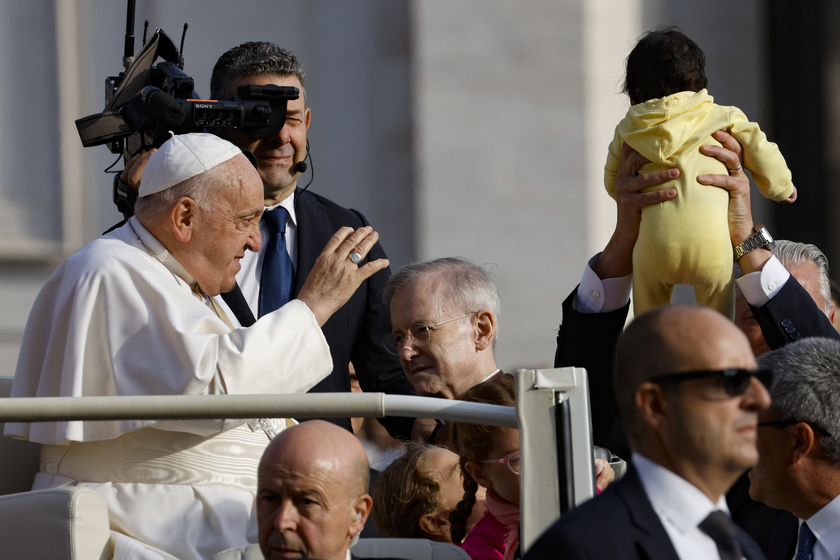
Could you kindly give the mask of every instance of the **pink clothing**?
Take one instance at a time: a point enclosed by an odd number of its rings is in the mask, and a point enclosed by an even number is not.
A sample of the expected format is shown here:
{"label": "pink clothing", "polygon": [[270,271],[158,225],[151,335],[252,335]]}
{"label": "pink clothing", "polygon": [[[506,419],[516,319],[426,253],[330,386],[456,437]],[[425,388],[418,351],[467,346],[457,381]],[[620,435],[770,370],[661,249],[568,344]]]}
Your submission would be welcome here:
{"label": "pink clothing", "polygon": [[472,560],[503,560],[505,551],[505,543],[508,531],[507,527],[492,515],[488,509],[465,538],[461,546],[469,555]]}
{"label": "pink clothing", "polygon": [[493,490],[488,489],[485,502],[487,508],[483,516],[466,537],[462,545],[473,560],[513,560],[516,556],[519,546],[519,538],[520,510],[519,506],[506,501],[499,497]]}

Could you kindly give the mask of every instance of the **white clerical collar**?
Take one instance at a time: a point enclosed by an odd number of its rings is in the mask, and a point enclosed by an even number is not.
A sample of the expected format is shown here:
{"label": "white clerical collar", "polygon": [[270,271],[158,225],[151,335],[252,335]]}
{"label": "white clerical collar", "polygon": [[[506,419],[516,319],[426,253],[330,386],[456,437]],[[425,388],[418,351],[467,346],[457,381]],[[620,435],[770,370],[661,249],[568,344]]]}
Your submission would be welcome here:
{"label": "white clerical collar", "polygon": [[701,490],[675,473],[656,463],[638,453],[632,453],[631,460],[636,469],[645,491],[650,500],[652,505],[660,516],[666,516],[673,525],[684,534],[695,528],[714,510],[721,510],[729,515],[725,496],[721,496],[717,503],[712,502]]}
{"label": "white clerical collar", "polygon": [[496,369],[495,371],[491,373],[481,380],[478,384],[484,383],[484,382],[489,380],[497,375],[497,374],[502,373],[502,369]]}
{"label": "white clerical collar", "polygon": [[129,220],[128,224],[130,232],[127,234],[131,236],[136,236],[136,240],[140,243],[141,249],[149,254],[159,262],[173,274],[183,280],[191,290],[195,290],[196,281],[155,236],[145,228],[136,216],[132,216]]}
{"label": "white clerical collar", "polygon": [[[808,526],[817,538],[817,543],[814,544],[815,552],[817,547],[824,547],[828,558],[840,558],[840,495],[838,495],[810,518],[807,521]],[[800,520],[800,528],[803,521],[804,520]]]}

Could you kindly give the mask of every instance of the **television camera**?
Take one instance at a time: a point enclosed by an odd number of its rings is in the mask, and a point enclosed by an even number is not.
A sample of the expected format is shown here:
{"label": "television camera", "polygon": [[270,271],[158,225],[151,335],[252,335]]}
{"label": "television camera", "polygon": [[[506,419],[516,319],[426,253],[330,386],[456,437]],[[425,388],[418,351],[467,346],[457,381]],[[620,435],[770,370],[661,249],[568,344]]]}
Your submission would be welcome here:
{"label": "television camera", "polygon": [[[261,86],[240,86],[232,100],[212,100],[200,99],[194,88],[194,79],[184,73],[183,44],[187,24],[182,35],[180,51],[159,27],[146,42],[147,21],[144,29],[143,48],[135,59],[133,55],[135,0],[128,0],[128,9],[123,64],[126,71],[106,78],[106,103],[102,112],[75,120],[83,147],[106,145],[112,153],[121,155],[125,162],[136,154],[161,145],[173,134],[181,134],[209,129],[230,128],[238,129],[256,138],[268,137],[280,131],[285,123],[287,102],[298,98],[300,92],[294,87],[269,85]],[[117,172],[114,181],[113,201],[126,219],[132,215],[137,193],[121,181]]]}

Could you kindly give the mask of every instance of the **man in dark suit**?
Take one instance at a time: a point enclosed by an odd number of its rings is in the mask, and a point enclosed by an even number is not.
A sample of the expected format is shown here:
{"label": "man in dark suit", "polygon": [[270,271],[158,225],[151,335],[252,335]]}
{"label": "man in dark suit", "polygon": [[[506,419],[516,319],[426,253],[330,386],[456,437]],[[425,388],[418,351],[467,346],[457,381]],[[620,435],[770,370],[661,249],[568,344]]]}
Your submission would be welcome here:
{"label": "man in dark suit", "polygon": [[[674,189],[644,192],[647,188],[662,184],[680,175],[678,168],[639,174],[638,170],[646,160],[627,146],[623,147],[621,167],[616,177],[617,219],[615,231],[604,250],[589,261],[580,284],[563,303],[563,322],[558,330],[555,367],[573,366],[586,368],[589,376],[594,442],[624,457],[629,451],[623,427],[619,419],[612,385],[613,349],[625,323],[629,310],[629,297],[632,280],[632,254],[638,233],[642,207],[650,204],[667,203],[677,195]],[[807,336],[840,337],[828,320],[829,308],[815,303],[817,290],[804,289],[796,279],[802,276],[806,289],[818,283],[810,281],[814,274],[809,267],[786,270],[757,236],[751,250],[741,254],[736,260],[745,277],[738,280],[739,286],[748,284],[745,293],[761,295],[749,302],[741,297],[736,306],[736,324],[747,334],[753,348],[764,347],[764,336],[772,349],[792,340]],[[739,246],[755,234],[750,205],[750,184],[740,165],[741,147],[732,135],[718,131],[715,135],[721,146],[703,146],[704,153],[721,161],[732,171],[729,175],[705,175],[697,178],[702,183],[726,189],[730,193],[729,226],[733,247]]]}
{"label": "man in dark suit", "polygon": [[836,414],[840,403],[840,342],[823,338],[806,338],[759,357],[759,363],[773,371],[773,382],[771,388],[772,406],[760,414],[758,437],[759,462],[750,473],[750,495],[771,507],[786,510],[792,514],[780,517],[769,540],[766,552],[769,559],[789,560],[795,556],[819,560],[840,558],[840,420]]}
{"label": "man in dark suit", "polygon": [[[266,212],[260,225],[264,243],[260,252],[242,260],[242,270],[237,276],[238,287],[223,296],[241,323],[246,326],[266,310],[263,270],[269,252],[282,253],[270,239],[270,213],[285,213],[277,220],[285,231],[284,242],[293,270],[294,280],[290,297],[295,297],[328,240],[343,226],[358,227],[369,225],[362,213],[343,207],[317,194],[298,188],[298,179],[306,167],[303,163],[308,149],[306,134],[311,120],[311,109],[307,106],[303,69],[292,54],[269,42],[250,42],[231,49],[221,56],[214,67],[211,80],[211,96],[216,99],[231,99],[240,85],[268,85],[292,86],[300,89],[300,98],[288,102],[285,126],[275,135],[265,138],[256,138],[236,130],[218,130],[219,134],[241,148],[250,150],[255,155],[265,191]],[[395,357],[386,352],[381,341],[391,330],[388,308],[381,301],[380,293],[390,274],[389,268],[366,280],[353,297],[322,327],[333,358],[334,372],[313,388],[312,392],[350,392],[349,363],[354,364],[362,391],[398,394],[414,394]],[[405,438],[410,437],[413,420],[404,418],[390,418],[381,420],[392,435]],[[370,260],[387,257],[378,242],[360,265]],[[349,419],[329,419],[351,430]]]}
{"label": "man in dark suit", "polygon": [[682,557],[735,559],[764,558],[755,543],[729,519],[724,494],[741,474],[757,462],[756,435],[759,411],[768,407],[771,400],[764,385],[756,378],[756,363],[745,336],[726,318],[715,311],[697,307],[674,306],[657,308],[636,318],[619,339],[614,380],[619,406],[633,453],[628,474],[597,497],[571,511],[547,530],[526,554],[526,560],[549,558],[674,559]]}

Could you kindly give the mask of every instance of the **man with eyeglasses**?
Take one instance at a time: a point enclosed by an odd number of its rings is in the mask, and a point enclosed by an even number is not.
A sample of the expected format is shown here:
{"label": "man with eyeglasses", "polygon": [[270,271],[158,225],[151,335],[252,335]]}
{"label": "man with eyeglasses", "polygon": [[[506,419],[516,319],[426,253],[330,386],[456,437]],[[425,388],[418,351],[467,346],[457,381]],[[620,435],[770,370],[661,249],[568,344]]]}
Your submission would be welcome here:
{"label": "man with eyeglasses", "polygon": [[760,357],[758,363],[773,370],[773,382],[771,388],[772,406],[759,414],[758,435],[759,462],[750,473],[750,496],[769,506],[787,511],[775,525],[765,551],[769,560],[799,558],[824,560],[840,558],[840,396],[840,342],[822,338],[809,338],[791,344]]}
{"label": "man with eyeglasses", "polygon": [[405,374],[418,395],[455,399],[472,387],[500,373],[494,357],[494,351],[500,307],[499,298],[493,278],[485,269],[461,258],[442,258],[404,266],[392,275],[385,286],[384,297],[390,304],[392,332],[383,339],[384,348],[398,357]]}
{"label": "man with eyeglasses", "polygon": [[767,378],[766,372],[758,370],[747,339],[727,318],[708,308],[672,306],[658,308],[637,317],[619,338],[614,377],[615,392],[633,453],[627,474],[598,497],[574,509],[549,528],[527,553],[526,560],[549,558],[635,559],[720,558],[724,560],[764,558],[759,548],[742,529],[736,527],[729,517],[724,494],[743,472],[757,463],[756,435],[759,412],[770,406],[769,394],[759,378]]}

